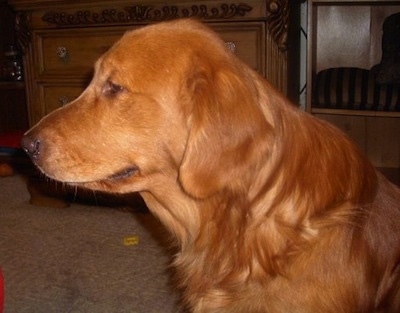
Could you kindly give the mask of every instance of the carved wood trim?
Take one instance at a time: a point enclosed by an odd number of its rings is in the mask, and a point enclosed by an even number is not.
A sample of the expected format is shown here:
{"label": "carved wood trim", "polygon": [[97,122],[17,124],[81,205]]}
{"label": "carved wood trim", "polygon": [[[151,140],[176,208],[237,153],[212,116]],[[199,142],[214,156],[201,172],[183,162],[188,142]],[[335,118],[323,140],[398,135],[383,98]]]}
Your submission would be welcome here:
{"label": "carved wood trim", "polygon": [[[103,9],[99,11],[84,10],[80,10],[72,12],[64,11],[47,11],[41,18],[44,22],[56,27],[70,27],[90,25],[136,23],[146,23],[164,21],[179,18],[187,18],[194,17],[205,21],[209,21],[225,19],[228,20],[237,17],[244,17],[253,9],[250,5],[243,3],[224,3],[217,6],[203,5],[193,5],[189,7],[182,7],[173,5],[161,6],[139,5],[129,6],[122,9]],[[266,17],[267,29],[280,51],[286,51],[288,47],[288,28],[290,9],[288,0],[266,0]],[[30,43],[31,36],[29,15],[19,12],[16,18],[16,29],[18,44],[23,52]]]}
{"label": "carved wood trim", "polygon": [[289,0],[267,0],[267,27],[278,47],[282,51],[286,51],[288,47],[287,44],[288,36],[289,10]]}
{"label": "carved wood trim", "polygon": [[205,5],[194,5],[188,8],[175,6],[166,6],[158,7],[142,5],[129,6],[123,9],[104,9],[98,12],[87,10],[81,10],[74,12],[49,11],[42,16],[42,20],[50,24],[60,27],[99,24],[130,23],[141,22],[145,23],[162,21],[180,18],[186,18],[195,17],[204,20],[229,19],[240,16],[244,16],[254,8],[246,4],[241,3],[239,4],[222,4],[218,7],[212,7]]}

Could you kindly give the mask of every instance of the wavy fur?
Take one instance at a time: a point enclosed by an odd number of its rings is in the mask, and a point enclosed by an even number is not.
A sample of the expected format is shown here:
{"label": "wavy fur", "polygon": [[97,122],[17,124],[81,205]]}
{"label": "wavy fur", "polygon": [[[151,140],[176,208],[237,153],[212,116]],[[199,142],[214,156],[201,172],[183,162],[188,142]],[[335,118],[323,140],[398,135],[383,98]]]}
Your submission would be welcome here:
{"label": "wavy fur", "polygon": [[299,110],[260,76],[230,53],[215,33],[196,21],[184,20],[164,23],[129,32],[96,63],[93,81],[78,99],[48,116],[25,135],[24,144],[38,167],[51,178],[87,188],[122,193],[139,191],[152,213],[157,216],[174,236],[179,250],[173,263],[177,269],[179,286],[183,291],[184,302],[192,312],[280,312],[349,312],[400,312],[400,191],[379,174],[351,141],[336,128]]}

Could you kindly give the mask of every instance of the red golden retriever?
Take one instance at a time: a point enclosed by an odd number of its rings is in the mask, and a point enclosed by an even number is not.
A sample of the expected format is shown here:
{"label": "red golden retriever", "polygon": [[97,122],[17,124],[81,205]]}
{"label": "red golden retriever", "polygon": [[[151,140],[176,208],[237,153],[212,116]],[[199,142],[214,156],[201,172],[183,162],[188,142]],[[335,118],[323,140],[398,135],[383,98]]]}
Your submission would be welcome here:
{"label": "red golden retriever", "polygon": [[24,135],[22,145],[38,168],[46,175],[55,180],[91,189],[117,193],[140,192],[150,210],[175,237],[180,249],[174,261],[185,303],[192,312],[221,312],[236,313],[259,312],[322,313],[400,312],[400,190],[378,174],[356,146],[339,130],[296,108],[259,75],[233,55],[215,33],[200,23],[189,19],[162,23],[126,33],[115,45],[96,62],[93,80],[79,98],[47,116]]}

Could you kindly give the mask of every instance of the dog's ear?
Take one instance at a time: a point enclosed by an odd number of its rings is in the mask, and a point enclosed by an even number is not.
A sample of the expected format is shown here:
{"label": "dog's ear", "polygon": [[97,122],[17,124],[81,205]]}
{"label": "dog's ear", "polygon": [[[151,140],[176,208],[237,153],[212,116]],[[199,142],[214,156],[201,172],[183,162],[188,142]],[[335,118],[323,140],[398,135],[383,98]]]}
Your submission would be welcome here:
{"label": "dog's ear", "polygon": [[247,177],[254,174],[252,167],[256,166],[257,158],[264,157],[266,141],[271,131],[271,125],[267,123],[257,102],[259,101],[256,88],[251,80],[243,73],[228,66],[223,68],[221,64],[203,67],[197,63],[196,69],[192,71],[187,81],[192,110],[189,121],[190,130],[184,155],[179,174],[180,183],[187,193],[197,198],[205,198],[227,187],[234,187],[238,182],[244,183]]}

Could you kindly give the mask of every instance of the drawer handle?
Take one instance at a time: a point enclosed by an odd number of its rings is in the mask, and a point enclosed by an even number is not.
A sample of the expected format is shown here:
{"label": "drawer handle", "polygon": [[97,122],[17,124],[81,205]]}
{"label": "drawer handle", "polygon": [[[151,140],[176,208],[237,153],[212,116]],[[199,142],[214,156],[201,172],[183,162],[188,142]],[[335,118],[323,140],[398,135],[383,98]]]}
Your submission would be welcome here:
{"label": "drawer handle", "polygon": [[236,45],[235,42],[231,41],[227,41],[229,42],[225,42],[226,47],[233,53],[235,53],[236,49]]}
{"label": "drawer handle", "polygon": [[65,95],[61,96],[59,99],[59,103],[62,105],[60,106],[64,106],[70,102],[69,98]]}
{"label": "drawer handle", "polygon": [[61,60],[66,61],[67,61],[68,57],[69,57],[69,53],[67,48],[63,46],[59,46],[56,51],[57,55]]}

